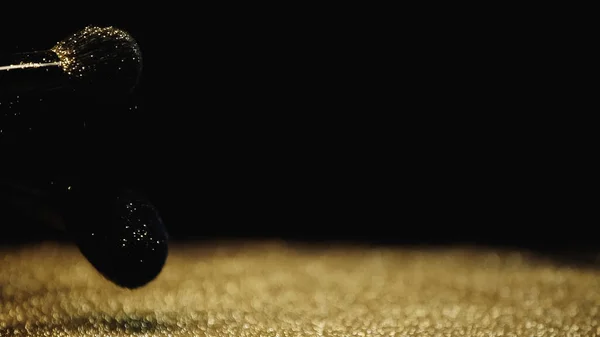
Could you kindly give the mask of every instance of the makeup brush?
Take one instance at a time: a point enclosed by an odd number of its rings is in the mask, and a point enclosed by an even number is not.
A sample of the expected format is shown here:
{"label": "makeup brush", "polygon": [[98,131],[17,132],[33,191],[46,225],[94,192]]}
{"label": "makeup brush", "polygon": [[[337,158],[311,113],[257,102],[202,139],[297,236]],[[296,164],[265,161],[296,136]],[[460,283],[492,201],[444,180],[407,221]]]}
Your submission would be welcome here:
{"label": "makeup brush", "polygon": [[109,181],[64,177],[30,180],[5,180],[0,182],[0,199],[12,204],[29,216],[41,220],[47,225],[65,231],[92,265],[109,280],[122,287],[133,289],[143,286],[154,279],[162,271],[168,252],[168,235],[162,220],[157,210],[144,194],[131,188],[125,188]]}
{"label": "makeup brush", "polygon": [[134,38],[125,31],[112,27],[102,27],[88,26],[59,42],[53,47],[47,50],[6,55],[0,55],[0,96],[11,96],[24,94],[34,91],[41,91],[57,89],[77,90],[97,94],[116,94],[130,92],[137,85],[142,69],[142,58],[140,49]]}

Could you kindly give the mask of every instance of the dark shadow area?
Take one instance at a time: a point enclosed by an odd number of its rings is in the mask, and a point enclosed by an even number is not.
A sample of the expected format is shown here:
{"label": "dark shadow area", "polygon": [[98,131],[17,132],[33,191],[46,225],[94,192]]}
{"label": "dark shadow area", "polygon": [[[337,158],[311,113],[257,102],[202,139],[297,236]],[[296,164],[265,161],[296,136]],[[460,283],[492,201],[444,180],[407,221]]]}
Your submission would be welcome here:
{"label": "dark shadow area", "polygon": [[[145,61],[140,86],[130,95],[109,98],[55,91],[2,100],[0,107],[1,177],[13,182],[34,181],[33,185],[57,179],[93,182],[97,186],[128,186],[146,193],[160,212],[172,240],[275,239],[303,242],[356,242],[368,245],[475,245],[529,249],[561,259],[591,261],[587,254],[597,249],[597,223],[588,221],[594,200],[574,190],[589,184],[580,177],[577,151],[543,132],[540,119],[515,101],[524,94],[510,90],[519,77],[505,79],[485,64],[500,64],[507,68],[506,59],[483,61],[468,44],[444,44],[444,52],[423,45],[417,36],[408,37],[402,46],[404,61],[387,62],[389,40],[361,39],[350,29],[332,30],[325,27],[294,29],[279,22],[276,27],[224,11],[209,19],[209,28],[184,21],[167,25],[131,20],[126,14],[97,18],[79,16],[48,26],[38,22],[7,35],[0,50],[4,54],[44,49],[89,24],[113,25],[128,31],[139,43]],[[5,203],[0,206],[0,244],[14,244],[65,239],[64,235],[41,222],[26,220]],[[550,132],[565,136],[567,128]],[[400,66],[400,76],[391,65]]]}

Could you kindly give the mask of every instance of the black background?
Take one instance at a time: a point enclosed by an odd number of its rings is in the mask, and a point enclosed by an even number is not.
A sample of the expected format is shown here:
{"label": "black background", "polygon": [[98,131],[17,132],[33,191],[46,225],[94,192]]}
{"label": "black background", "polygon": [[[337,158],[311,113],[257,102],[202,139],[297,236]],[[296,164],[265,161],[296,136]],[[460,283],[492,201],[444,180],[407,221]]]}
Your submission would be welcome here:
{"label": "black background", "polygon": [[[354,241],[370,243],[468,243],[514,245],[549,249],[595,247],[594,224],[584,216],[593,203],[573,189],[583,184],[571,171],[579,165],[579,155],[565,143],[567,125],[559,129],[547,125],[557,117],[536,105],[539,95],[532,84],[536,63],[526,58],[527,43],[517,40],[508,43],[492,32],[460,34],[413,25],[362,18],[311,18],[287,10],[285,15],[247,15],[239,8],[183,17],[170,13],[133,20],[131,14],[108,15],[100,19],[80,15],[48,23],[12,22],[14,28],[3,36],[2,53],[43,49],[88,24],[113,25],[128,31],[137,39],[144,55],[144,73],[136,93],[115,103],[99,99],[51,99],[46,108],[53,122],[53,136],[24,136],[18,144],[4,145],[3,170],[18,170],[23,174],[74,174],[89,179],[115,180],[142,189],[153,198],[174,239],[269,238],[309,241]],[[12,240],[35,236],[22,228],[4,236]],[[26,107],[26,112],[39,117],[39,106]]]}

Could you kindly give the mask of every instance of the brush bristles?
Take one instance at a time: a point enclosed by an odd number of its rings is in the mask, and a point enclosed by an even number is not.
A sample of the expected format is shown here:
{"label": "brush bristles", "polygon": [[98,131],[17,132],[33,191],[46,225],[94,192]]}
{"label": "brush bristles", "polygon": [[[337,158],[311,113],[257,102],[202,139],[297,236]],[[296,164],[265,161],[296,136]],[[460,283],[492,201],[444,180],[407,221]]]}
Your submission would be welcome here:
{"label": "brush bristles", "polygon": [[[136,41],[125,31],[112,27],[98,27],[90,26],[57,43],[51,50],[58,55],[63,70],[71,76],[85,81],[91,84],[97,84],[109,82],[111,86],[115,84],[132,88],[136,85],[142,69],[142,58],[140,49]],[[122,83],[113,83],[120,80]]]}

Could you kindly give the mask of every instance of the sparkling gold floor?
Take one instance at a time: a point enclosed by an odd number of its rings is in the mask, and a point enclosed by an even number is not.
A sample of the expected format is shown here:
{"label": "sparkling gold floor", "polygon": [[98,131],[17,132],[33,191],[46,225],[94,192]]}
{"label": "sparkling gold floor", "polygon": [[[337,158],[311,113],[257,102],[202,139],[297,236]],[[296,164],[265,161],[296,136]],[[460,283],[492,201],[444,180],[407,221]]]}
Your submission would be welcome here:
{"label": "sparkling gold floor", "polygon": [[99,276],[74,247],[48,243],[43,245],[0,250],[0,336],[328,336],[524,336],[600,336],[600,270],[569,266],[519,253],[469,249],[423,250],[402,250],[337,247],[303,248],[274,244],[224,244],[216,246],[174,245],[166,266],[159,278],[145,288],[132,291],[118,288]]}

